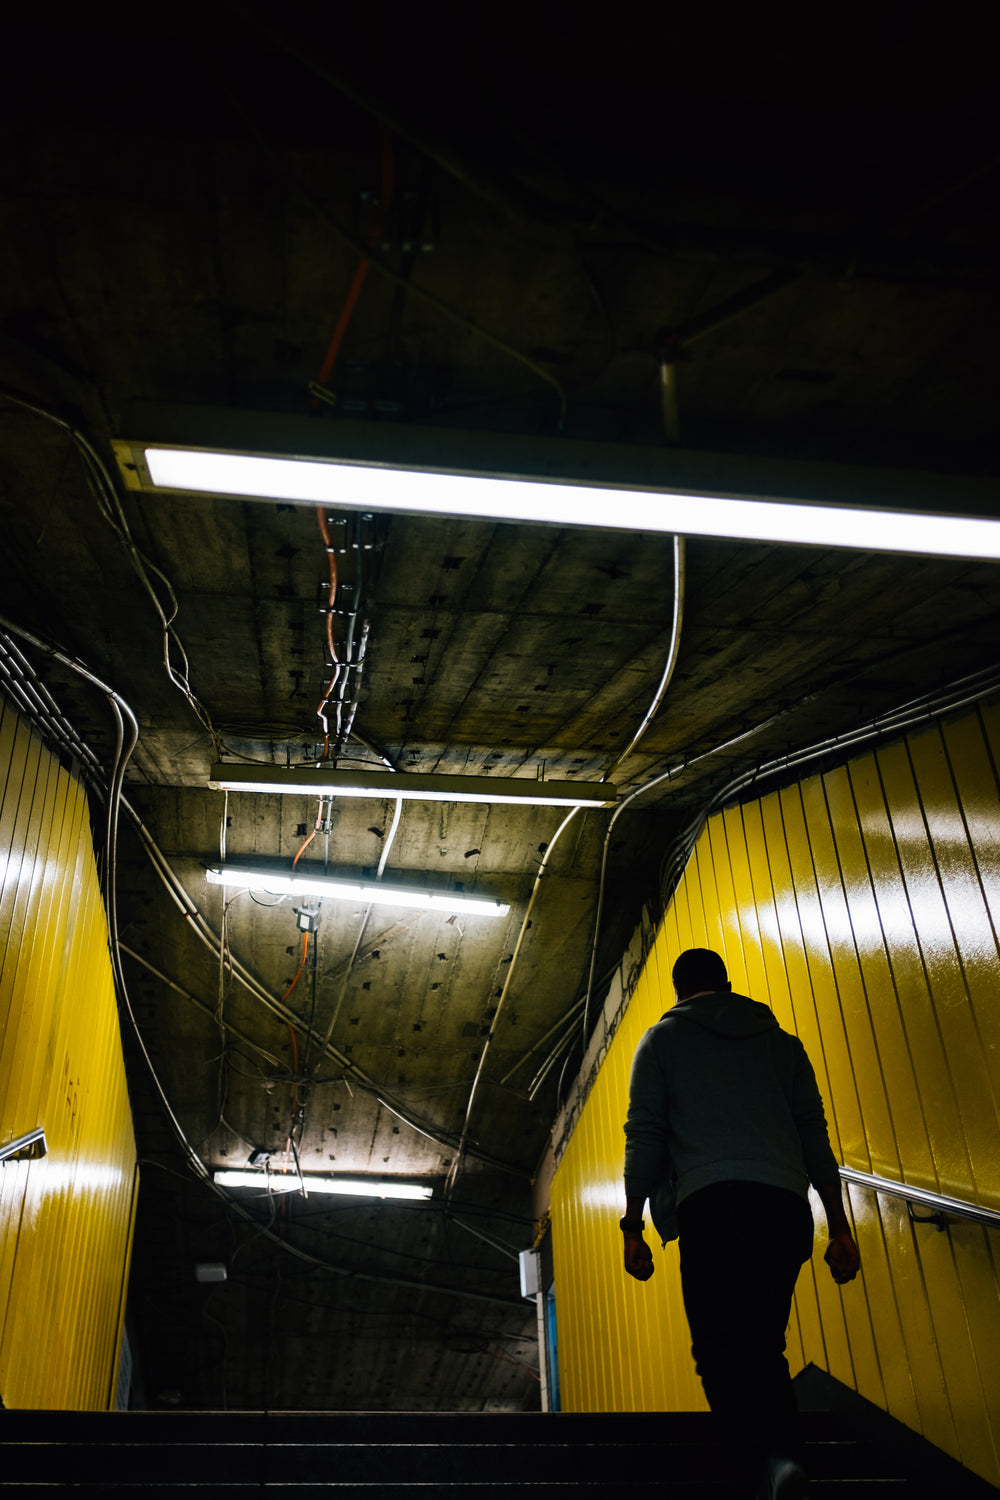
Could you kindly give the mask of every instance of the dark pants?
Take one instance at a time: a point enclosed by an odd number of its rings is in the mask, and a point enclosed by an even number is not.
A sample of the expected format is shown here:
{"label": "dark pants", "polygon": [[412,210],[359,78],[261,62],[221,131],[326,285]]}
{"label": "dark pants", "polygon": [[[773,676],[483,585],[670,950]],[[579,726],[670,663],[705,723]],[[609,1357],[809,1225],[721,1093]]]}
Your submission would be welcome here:
{"label": "dark pants", "polygon": [[791,1192],[757,1183],[735,1181],[715,1184],[691,1195],[678,1206],[678,1221],[682,1288],[696,1366],[710,1406],[734,1442],[750,1462],[773,1452],[798,1456],[797,1411],[784,1349],[792,1296],[800,1267],[813,1253],[813,1222],[808,1202]]}

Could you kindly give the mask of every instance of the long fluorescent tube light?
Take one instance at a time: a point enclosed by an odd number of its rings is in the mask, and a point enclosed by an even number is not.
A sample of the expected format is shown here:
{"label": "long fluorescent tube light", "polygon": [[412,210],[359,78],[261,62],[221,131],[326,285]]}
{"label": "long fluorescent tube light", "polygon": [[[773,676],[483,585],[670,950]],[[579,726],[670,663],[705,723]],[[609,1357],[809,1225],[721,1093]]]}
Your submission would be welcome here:
{"label": "long fluorescent tube light", "polygon": [[407,907],[421,910],[464,914],[470,916],[499,917],[509,912],[509,906],[497,900],[454,892],[427,890],[419,887],[390,885],[377,882],[347,880],[339,877],[280,873],[255,866],[227,865],[207,867],[206,874],[209,883],[276,895],[311,896],[323,899],[348,900],[360,903]]}
{"label": "long fluorescent tube light", "polygon": [[333,768],[264,766],[251,764],[218,763],[212,766],[209,786],[217,790],[311,796],[366,797],[400,797],[406,799],[450,802],[595,807],[615,806],[618,789],[607,783],[548,782],[525,778],[432,774],[343,772]]}
{"label": "long fluorescent tube light", "polygon": [[229,1188],[251,1187],[272,1192],[298,1192],[304,1182],[307,1193],[340,1195],[427,1201],[432,1197],[432,1188],[427,1185],[369,1179],[337,1178],[304,1173],[301,1180],[295,1172],[279,1173],[248,1169],[221,1169],[214,1172],[213,1179],[217,1185]]}
{"label": "long fluorescent tube light", "polygon": [[[340,509],[394,512],[761,541],[894,552],[990,559],[1000,558],[1000,523],[997,519],[759,498],[604,485],[425,471],[421,469],[178,447],[130,444],[141,450],[152,488],[327,505]],[[948,480],[941,477],[942,493],[947,496]]]}

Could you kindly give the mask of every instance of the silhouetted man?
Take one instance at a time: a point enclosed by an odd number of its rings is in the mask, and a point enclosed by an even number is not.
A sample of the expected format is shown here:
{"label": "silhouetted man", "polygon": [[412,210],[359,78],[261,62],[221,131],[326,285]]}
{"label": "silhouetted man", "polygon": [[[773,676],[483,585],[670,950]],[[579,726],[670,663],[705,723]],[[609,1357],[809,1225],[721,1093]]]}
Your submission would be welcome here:
{"label": "silhouetted man", "polygon": [[696,1365],[708,1402],[752,1466],[759,1500],[796,1500],[808,1489],[798,1446],[796,1404],[784,1351],[792,1294],[801,1265],[812,1255],[814,1233],[808,1191],[811,1182],[823,1202],[830,1236],[825,1258],[837,1283],[853,1280],[861,1263],[845,1212],[840,1179],[812,1066],[799,1039],[781,1029],[769,1007],[732,992],[723,960],[709,949],[690,949],[677,958],[672,975],[677,1002],[642,1038],[634,1056],[626,1125],[624,1249],[625,1271],[643,1282],[654,1273],[652,1252],[643,1237],[645,1203],[663,1242],[679,1237],[682,1290]]}

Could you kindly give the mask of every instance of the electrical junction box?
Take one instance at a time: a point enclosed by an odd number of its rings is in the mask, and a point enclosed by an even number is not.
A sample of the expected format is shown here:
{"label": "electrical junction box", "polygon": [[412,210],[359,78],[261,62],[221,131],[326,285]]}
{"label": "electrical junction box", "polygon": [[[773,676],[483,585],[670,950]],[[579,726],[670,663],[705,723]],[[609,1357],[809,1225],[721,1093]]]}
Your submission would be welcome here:
{"label": "electrical junction box", "polygon": [[225,1263],[197,1263],[195,1267],[195,1280],[202,1283],[223,1282],[227,1279],[227,1269]]}
{"label": "electrical junction box", "polygon": [[534,1249],[522,1250],[519,1255],[520,1283],[521,1295],[528,1299],[534,1299],[540,1291],[538,1254]]}

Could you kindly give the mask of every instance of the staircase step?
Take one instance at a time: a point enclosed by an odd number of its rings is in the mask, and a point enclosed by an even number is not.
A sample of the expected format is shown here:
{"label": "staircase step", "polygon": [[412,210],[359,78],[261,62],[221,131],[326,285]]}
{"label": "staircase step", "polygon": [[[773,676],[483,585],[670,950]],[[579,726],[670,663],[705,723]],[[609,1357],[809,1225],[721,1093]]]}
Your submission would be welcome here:
{"label": "staircase step", "polygon": [[[238,1497],[268,1489],[276,1492],[326,1489],[342,1500],[403,1500],[417,1491],[443,1490],[464,1500],[518,1490],[542,1500],[579,1490],[604,1498],[624,1493],[675,1500],[744,1500],[746,1490],[707,1413],[602,1413],[598,1414],[359,1412],[144,1412],[118,1413],[0,1411],[0,1486],[49,1490],[66,1487],[107,1492],[122,1500],[167,1487],[197,1488],[203,1497]],[[811,1500],[923,1500],[932,1493],[921,1480],[904,1478],[892,1445],[856,1441],[842,1419],[827,1412],[808,1412],[803,1421]]]}

